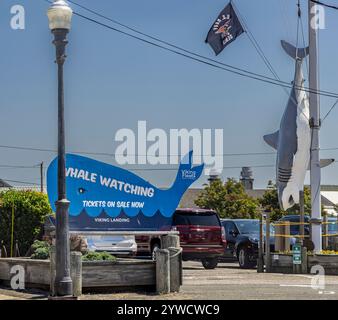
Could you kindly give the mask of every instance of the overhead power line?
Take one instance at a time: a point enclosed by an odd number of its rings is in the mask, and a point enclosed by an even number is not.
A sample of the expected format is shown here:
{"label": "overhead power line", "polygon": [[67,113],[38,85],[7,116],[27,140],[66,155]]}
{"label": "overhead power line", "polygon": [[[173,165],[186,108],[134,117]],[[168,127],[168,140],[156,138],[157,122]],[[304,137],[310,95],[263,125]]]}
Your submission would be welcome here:
{"label": "overhead power line", "polygon": [[27,185],[34,185],[38,186],[40,184],[31,182],[23,181],[14,180],[6,179],[2,178],[3,181],[8,182],[15,183],[19,183]]}
{"label": "overhead power line", "polygon": [[28,166],[12,165],[2,165],[1,163],[0,168],[1,169],[36,169],[39,167],[37,166]]}
{"label": "overhead power line", "polygon": [[[69,2],[95,15],[129,30],[153,40],[171,47],[182,51],[192,55],[196,57],[204,59],[221,65],[239,71],[264,78],[265,79],[274,81],[275,79],[270,77],[253,72],[234,66],[224,63],[219,61],[196,53],[190,50],[188,50],[182,47],[156,37],[143,32],[120,22],[116,20],[106,16],[74,1],[69,1]],[[263,59],[266,64],[266,58],[264,55]],[[287,81],[285,84],[289,84]],[[274,71],[271,72],[274,73]]]}
{"label": "overhead power line", "polygon": [[313,0],[310,1],[319,5],[323,5],[322,6],[336,10],[338,10],[338,6],[328,4],[321,1]]}
{"label": "overhead power line", "polygon": [[[254,73],[249,72],[243,69],[242,68],[240,72],[237,67],[234,71],[232,66],[224,67],[222,63],[216,61],[215,63],[207,62],[211,60],[210,59],[201,55],[196,54],[192,52],[179,47],[169,43],[167,45],[178,49],[172,49],[137,36],[111,26],[86,16],[81,14],[74,11],[73,14],[83,19],[111,30],[140,41],[159,48],[184,57],[191,60],[225,71],[244,77],[270,84],[276,86],[280,86],[291,89],[294,86],[288,82],[281,81],[271,78],[257,74],[258,75],[253,75]],[[318,94],[324,96],[338,99],[338,94],[336,93],[320,90],[314,90],[310,88],[296,87],[296,89],[305,91],[309,93]],[[51,0],[43,0],[46,2],[51,3]],[[186,53],[179,52],[181,51]]]}
{"label": "overhead power line", "polygon": [[[226,157],[249,156],[256,156],[271,155],[275,155],[277,152],[247,152],[243,153],[234,153],[212,154],[193,154],[196,156],[222,156]],[[46,148],[24,147],[25,146],[2,145],[0,145],[0,148],[5,149],[28,151],[42,152],[51,153],[57,154],[57,150]],[[69,153],[86,155],[107,156],[112,157],[117,156],[121,156],[124,154],[113,153],[97,152],[81,151],[71,150],[67,152]],[[333,151],[338,150],[338,147],[333,147],[329,148],[321,148],[321,151]],[[147,156],[151,156],[147,154],[139,154],[128,154],[131,156],[143,156],[143,157]],[[180,157],[183,154],[169,154],[164,157],[176,156]],[[39,165],[34,166],[38,167]]]}
{"label": "overhead power line", "polygon": [[[50,153],[57,153],[57,150],[45,148],[24,147],[22,146],[0,145],[0,148],[27,151],[45,152]],[[273,155],[276,153],[274,152],[249,152],[245,153],[229,153],[209,155],[204,155],[203,153],[203,156],[221,156],[227,157],[238,156],[250,156],[269,155]],[[113,157],[117,155],[121,156],[124,154],[97,152],[77,151],[73,150],[68,152],[70,153],[88,155],[106,156]],[[148,156],[150,155],[144,154],[128,154],[131,156]],[[164,157],[175,156],[183,156],[180,154],[169,154]],[[196,156],[202,156],[202,155],[193,154]]]}

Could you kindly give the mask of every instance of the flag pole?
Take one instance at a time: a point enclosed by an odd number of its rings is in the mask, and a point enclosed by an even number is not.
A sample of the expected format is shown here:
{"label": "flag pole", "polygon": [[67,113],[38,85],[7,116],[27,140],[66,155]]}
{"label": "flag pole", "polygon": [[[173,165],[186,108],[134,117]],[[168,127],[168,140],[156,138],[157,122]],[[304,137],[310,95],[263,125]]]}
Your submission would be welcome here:
{"label": "flag pole", "polygon": [[309,95],[310,113],[310,121],[312,141],[311,144],[310,170],[311,190],[311,197],[312,209],[311,207],[312,238],[315,248],[315,252],[319,253],[322,249],[322,229],[321,198],[321,173],[319,152],[320,150],[320,130],[321,122],[320,118],[319,95],[317,94],[318,88],[318,68],[317,63],[318,59],[317,48],[317,36],[318,28],[316,24],[317,16],[317,4],[309,0],[308,5],[309,16],[308,20],[309,26],[309,87],[312,89]]}

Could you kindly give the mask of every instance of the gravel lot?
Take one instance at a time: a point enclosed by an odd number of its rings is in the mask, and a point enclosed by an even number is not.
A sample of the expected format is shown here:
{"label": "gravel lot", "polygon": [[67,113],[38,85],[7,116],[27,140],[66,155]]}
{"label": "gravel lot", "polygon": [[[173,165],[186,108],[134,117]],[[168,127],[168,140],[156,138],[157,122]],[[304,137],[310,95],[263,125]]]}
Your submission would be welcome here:
{"label": "gravel lot", "polygon": [[[180,293],[163,296],[141,292],[135,293],[86,294],[81,297],[81,300],[115,300],[132,299],[137,300],[142,299],[153,300],[164,299],[169,300],[173,299],[186,300],[192,299],[197,300],[203,299],[230,300],[234,299],[238,300],[283,299],[291,300],[314,299],[333,299],[338,300],[338,276],[327,276],[325,279],[325,290],[312,289],[311,285],[312,275],[259,274],[254,270],[243,270],[239,269],[237,264],[233,263],[221,263],[217,269],[213,270],[206,270],[197,262],[184,262],[184,282]],[[11,299],[47,299],[47,293],[39,291],[20,293],[0,288],[0,300]]]}

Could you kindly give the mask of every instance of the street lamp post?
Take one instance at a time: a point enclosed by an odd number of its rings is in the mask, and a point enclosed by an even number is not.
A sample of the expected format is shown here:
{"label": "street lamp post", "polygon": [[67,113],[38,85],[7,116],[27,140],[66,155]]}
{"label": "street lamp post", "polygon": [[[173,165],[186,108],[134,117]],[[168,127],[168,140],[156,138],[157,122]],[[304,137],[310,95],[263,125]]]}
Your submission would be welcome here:
{"label": "street lamp post", "polygon": [[56,48],[56,62],[58,66],[58,199],[56,202],[56,263],[55,292],[56,296],[69,296],[73,295],[72,282],[70,275],[70,257],[68,215],[69,202],[66,197],[66,180],[65,173],[66,169],[65,142],[64,107],[63,67],[66,57],[65,52],[65,48],[67,44],[66,36],[70,29],[71,25],[72,11],[68,4],[63,0],[55,0],[48,12],[49,26],[55,38],[53,42]]}

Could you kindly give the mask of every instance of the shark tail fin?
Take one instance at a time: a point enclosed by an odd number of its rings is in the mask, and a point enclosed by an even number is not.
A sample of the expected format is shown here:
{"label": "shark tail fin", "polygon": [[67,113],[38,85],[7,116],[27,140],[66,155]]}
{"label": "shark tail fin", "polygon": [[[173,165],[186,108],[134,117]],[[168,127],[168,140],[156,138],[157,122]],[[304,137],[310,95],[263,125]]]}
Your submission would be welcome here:
{"label": "shark tail fin", "polygon": [[309,53],[309,47],[305,48],[297,48],[292,45],[289,43],[283,40],[282,39],[281,44],[286,53],[292,58],[296,60],[296,59],[300,59],[303,60]]}

